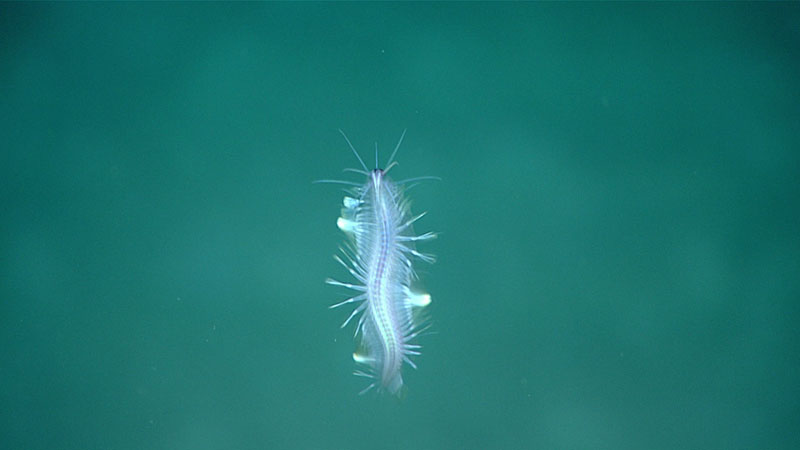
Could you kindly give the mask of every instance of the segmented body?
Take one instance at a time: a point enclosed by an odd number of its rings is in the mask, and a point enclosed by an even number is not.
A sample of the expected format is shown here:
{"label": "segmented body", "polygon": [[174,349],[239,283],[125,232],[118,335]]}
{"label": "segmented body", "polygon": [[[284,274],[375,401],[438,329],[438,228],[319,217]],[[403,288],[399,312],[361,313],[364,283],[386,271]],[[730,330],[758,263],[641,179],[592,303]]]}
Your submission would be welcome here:
{"label": "segmented body", "polygon": [[403,386],[402,369],[403,361],[416,368],[410,357],[419,354],[420,346],[412,343],[424,327],[420,310],[430,303],[430,295],[413,292],[411,285],[417,277],[412,263],[416,258],[432,263],[433,257],[416,251],[415,242],[434,238],[434,233],[414,235],[412,224],[423,215],[412,216],[401,186],[392,182],[380,168],[367,172],[367,182],[350,190],[343,203],[342,215],[337,222],[338,226],[352,238],[342,250],[346,260],[336,257],[358,282],[352,284],[329,279],[328,283],[358,291],[357,295],[331,307],[352,303],[358,304],[342,326],[346,326],[354,318],[358,318],[355,333],[360,342],[352,358],[364,368],[355,373],[374,380],[362,393],[374,387],[397,395]]}

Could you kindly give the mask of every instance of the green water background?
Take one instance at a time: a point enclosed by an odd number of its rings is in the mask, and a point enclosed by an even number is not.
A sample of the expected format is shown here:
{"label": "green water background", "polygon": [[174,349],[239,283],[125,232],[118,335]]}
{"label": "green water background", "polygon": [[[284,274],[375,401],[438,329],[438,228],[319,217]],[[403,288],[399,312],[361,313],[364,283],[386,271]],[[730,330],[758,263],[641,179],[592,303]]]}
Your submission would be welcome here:
{"label": "green water background", "polygon": [[[800,6],[796,4],[10,4],[0,4],[0,405],[0,440],[6,449],[792,449],[800,447],[798,320],[800,292]],[[438,175],[443,179],[412,190],[415,211],[429,211],[417,229],[441,231],[441,238],[423,247],[439,259],[420,273],[430,293],[436,334],[426,337],[418,371],[408,371],[406,399],[356,395],[365,381],[351,375],[352,331],[337,328],[348,313],[325,308],[343,295],[321,281],[344,273],[331,257],[342,239],[335,225],[342,194],[336,185],[311,185],[313,179],[349,177],[340,169],[358,165],[336,130],[342,127],[370,162],[376,141],[384,161],[403,129],[408,131],[392,176]]]}

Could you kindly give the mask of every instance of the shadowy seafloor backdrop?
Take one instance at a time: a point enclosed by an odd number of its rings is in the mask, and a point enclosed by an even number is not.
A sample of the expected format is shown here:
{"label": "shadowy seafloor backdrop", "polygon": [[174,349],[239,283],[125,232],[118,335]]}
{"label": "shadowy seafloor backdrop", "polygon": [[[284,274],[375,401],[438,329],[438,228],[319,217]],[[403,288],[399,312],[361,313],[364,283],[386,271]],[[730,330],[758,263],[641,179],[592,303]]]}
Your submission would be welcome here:
{"label": "shadowy seafloor backdrop", "polygon": [[[328,449],[501,450],[524,449],[800,449],[800,302],[800,4],[509,3],[25,4],[2,3],[0,15],[0,445],[5,449]],[[429,211],[416,228],[442,234],[423,248],[439,260],[420,269],[421,283],[432,295],[433,334],[424,337],[418,371],[407,368],[405,398],[358,394],[365,381],[354,376],[352,329],[338,329],[348,311],[326,309],[344,294],[322,280],[347,275],[332,258],[343,237],[335,225],[343,194],[337,185],[312,185],[314,179],[360,177],[340,170],[358,164],[336,129],[342,128],[369,162],[376,142],[383,162],[407,127],[392,177],[440,176],[411,190],[414,211]]]}

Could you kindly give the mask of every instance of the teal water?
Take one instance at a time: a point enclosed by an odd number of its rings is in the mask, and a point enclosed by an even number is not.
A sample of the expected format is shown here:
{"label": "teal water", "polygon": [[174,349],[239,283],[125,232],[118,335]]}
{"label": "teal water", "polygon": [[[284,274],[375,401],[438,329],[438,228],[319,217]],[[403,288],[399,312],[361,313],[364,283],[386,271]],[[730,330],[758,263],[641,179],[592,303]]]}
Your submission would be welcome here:
{"label": "teal water", "polygon": [[[800,297],[800,5],[788,4],[18,4],[0,4],[0,406],[0,443],[7,449],[792,449],[800,447],[799,341]],[[435,324],[416,372],[407,370],[405,399],[357,395],[365,380],[352,376],[352,331],[337,328],[347,313],[326,308],[342,296],[322,280],[345,274],[332,258],[342,238],[335,226],[342,196],[338,186],[310,184],[315,179],[348,177],[340,169],[358,165],[336,129],[343,128],[369,162],[376,140],[384,161],[404,128],[409,129],[393,177],[441,176],[412,190],[415,211],[429,211],[417,229],[440,231],[440,238],[425,246],[439,261],[421,271]]]}

